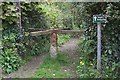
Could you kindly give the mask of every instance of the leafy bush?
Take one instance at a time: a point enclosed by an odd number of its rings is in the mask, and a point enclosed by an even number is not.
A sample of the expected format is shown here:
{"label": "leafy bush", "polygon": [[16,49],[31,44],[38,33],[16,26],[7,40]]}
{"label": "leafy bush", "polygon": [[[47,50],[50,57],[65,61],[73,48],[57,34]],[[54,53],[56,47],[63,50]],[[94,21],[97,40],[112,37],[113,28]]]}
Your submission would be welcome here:
{"label": "leafy bush", "polygon": [[16,43],[15,45],[16,41],[16,35],[13,28],[7,28],[9,29],[4,29],[2,34],[3,40],[2,38],[3,48],[1,52],[1,56],[0,54],[1,58],[0,56],[1,60],[0,62],[2,67],[2,68],[5,73],[10,73],[17,70],[21,65],[21,59],[19,55],[17,53]]}
{"label": "leafy bush", "polygon": [[58,37],[58,46],[60,46],[64,44],[65,42],[69,41],[70,37],[70,35],[68,34],[59,34]]}
{"label": "leafy bush", "polygon": [[[35,9],[35,6],[39,4],[37,3],[22,3],[21,1],[21,12],[22,20],[21,18],[22,26],[22,30],[20,33],[19,28],[17,21],[18,22],[19,13],[17,13],[16,8],[16,3],[8,2],[4,2],[0,4],[0,7],[1,5],[3,9],[2,14],[2,16],[0,16],[2,19],[2,25],[3,29],[2,34],[2,40],[3,48],[2,52],[3,52],[1,56],[2,58],[1,63],[2,63],[1,65],[3,69],[6,73],[11,73],[13,71],[17,70],[20,65],[21,65],[20,62],[22,60],[18,59],[20,58],[24,59],[26,55],[31,54],[37,55],[41,53],[43,51],[47,51],[49,46],[45,47],[47,43],[48,46],[49,45],[48,42],[49,41],[48,36],[42,37],[38,36],[37,40],[30,40],[34,37],[28,36],[27,37],[25,32],[27,32],[28,28],[39,28],[44,29],[48,28],[46,24],[45,18],[43,13]],[[8,60],[9,59],[10,59],[8,63],[7,61],[6,63],[6,56]],[[43,41],[42,40],[42,39],[47,39]],[[14,62],[14,63],[12,62],[13,60]],[[32,41],[34,42],[29,42]],[[7,63],[7,65],[5,64]],[[19,66],[18,64],[19,62]]]}
{"label": "leafy bush", "polygon": [[102,77],[116,78],[120,78],[118,75],[120,74],[119,72],[120,68],[120,62],[116,63],[117,62],[110,61],[108,57],[104,55],[102,55],[102,64],[105,64],[103,65],[102,66],[102,70],[103,68],[102,73],[102,75],[101,73]]}
{"label": "leafy bush", "polygon": [[95,47],[94,49],[95,43],[93,40],[87,40],[87,38],[81,38],[80,42],[79,47],[78,49],[81,55],[82,58],[83,56],[84,60],[88,61],[86,62],[92,61],[93,57],[94,59],[95,54],[92,52],[97,49]]}
{"label": "leafy bush", "polygon": [[[47,20],[44,12],[41,12],[44,10],[40,7],[41,8],[37,9],[37,5],[38,7],[41,3],[32,2],[31,4],[29,3],[21,3],[22,8],[21,6],[22,13],[21,11],[22,15],[22,26],[25,31],[23,32],[28,32],[29,34],[30,30],[29,32],[29,28],[32,28],[33,30],[31,31],[35,31],[34,30],[34,28],[36,32],[38,28],[40,30],[45,30],[49,28],[49,27],[46,20]],[[23,41],[26,51],[25,54],[36,55],[38,55],[43,52],[48,52],[49,48],[49,36],[47,35],[43,35],[39,36],[26,36]]]}
{"label": "leafy bush", "polygon": [[93,51],[96,49],[92,46],[94,45],[94,41],[92,40],[86,40],[88,39],[84,37],[84,38],[81,39],[80,42],[78,50],[78,53],[79,51],[81,56],[80,57],[80,62],[78,66],[77,67],[77,71],[79,75],[80,73],[80,77],[83,78],[94,78],[99,77],[99,73],[96,69],[95,67],[97,67],[95,65],[97,64],[93,61],[96,61],[93,59],[95,55],[94,55]]}
{"label": "leafy bush", "polygon": [[[103,77],[119,77],[119,62],[120,56],[119,58],[120,48],[119,50],[120,42],[119,37],[120,27],[119,29],[120,22],[119,24],[120,18],[120,9],[119,11],[120,6],[117,5],[120,5],[120,2],[116,2],[118,3],[79,3],[77,4],[78,10],[78,15],[81,16],[81,28],[83,28],[85,30],[84,35],[85,38],[83,42],[84,46],[83,45],[79,45],[80,49],[81,47],[80,54],[85,55],[84,60],[87,62],[93,61],[91,62],[96,65],[96,57],[97,51],[96,47],[97,43],[97,29],[96,24],[93,24],[93,15],[100,14],[105,14],[109,16],[108,19],[108,23],[106,24],[102,24],[101,31],[102,29],[102,71],[100,76]],[[90,47],[89,45],[85,46],[90,42]],[[87,55],[88,54],[90,55]],[[91,58],[88,58],[89,57]]]}
{"label": "leafy bush", "polygon": [[[44,36],[40,36],[38,37],[34,37],[34,39],[30,40],[35,42],[31,43],[34,45],[30,47],[32,48],[31,53],[33,55],[38,55],[43,52],[49,52],[50,42],[49,43],[49,38],[46,36],[42,37]],[[32,37],[31,36],[31,38],[32,38]],[[31,45],[31,44],[30,43],[30,45]]]}
{"label": "leafy bush", "polygon": [[88,40],[86,41],[85,39],[81,39],[78,50],[80,53],[81,54],[80,59],[80,63],[77,67],[77,71],[81,78],[100,78],[98,77],[107,78],[105,77],[114,78],[118,78],[119,76],[118,77],[119,73],[120,64],[119,62],[117,63],[110,61],[107,54],[106,55],[102,55],[102,61],[101,59],[102,63],[102,68],[101,72],[97,72],[99,71],[96,69],[97,60],[95,56],[97,56],[92,52],[97,49],[93,47],[94,43],[93,45],[94,41],[92,40]]}
{"label": "leafy bush", "polygon": [[77,66],[78,71],[77,69],[78,74],[80,74],[80,78],[98,78],[100,74],[94,67],[95,66],[91,63],[92,64],[88,64],[84,59],[83,61],[81,58],[79,66]]}
{"label": "leafy bush", "polygon": [[17,55],[15,51],[11,49],[7,49],[7,47],[2,54],[1,52],[1,62],[2,68],[5,73],[10,73],[17,70],[19,66],[20,68],[21,65],[21,57],[20,59],[19,55]]}

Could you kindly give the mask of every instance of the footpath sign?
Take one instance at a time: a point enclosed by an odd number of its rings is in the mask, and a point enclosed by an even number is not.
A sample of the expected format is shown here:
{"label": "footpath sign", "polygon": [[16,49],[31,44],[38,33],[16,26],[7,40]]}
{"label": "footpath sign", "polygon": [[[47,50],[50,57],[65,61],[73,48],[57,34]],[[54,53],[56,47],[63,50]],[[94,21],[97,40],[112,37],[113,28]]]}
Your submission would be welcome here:
{"label": "footpath sign", "polygon": [[107,20],[107,16],[105,15],[93,15],[93,23],[107,23],[108,21]]}
{"label": "footpath sign", "polygon": [[97,23],[97,70],[101,71],[101,23],[107,23],[108,21],[107,20],[107,16],[105,15],[93,15],[93,23]]}

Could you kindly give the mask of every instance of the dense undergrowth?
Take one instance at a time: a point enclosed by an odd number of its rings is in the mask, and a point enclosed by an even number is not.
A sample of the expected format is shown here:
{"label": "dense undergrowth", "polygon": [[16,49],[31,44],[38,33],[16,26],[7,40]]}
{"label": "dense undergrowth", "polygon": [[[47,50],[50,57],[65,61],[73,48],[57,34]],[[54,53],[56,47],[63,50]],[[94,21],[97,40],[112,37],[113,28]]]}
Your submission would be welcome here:
{"label": "dense undergrowth", "polygon": [[58,46],[60,46],[64,44],[66,42],[70,40],[71,36],[68,34],[59,34],[58,37]]}
{"label": "dense undergrowth", "polygon": [[[84,6],[82,10],[82,13],[81,12],[81,10],[78,9],[78,13],[81,13],[81,15],[84,16],[80,18],[82,18],[81,25],[82,23],[81,27],[85,30],[82,40],[79,45],[80,49],[79,50],[80,55],[81,53],[80,61],[80,65],[78,67],[78,72],[80,73],[80,77],[84,77],[85,78],[89,77],[94,78],[94,77],[111,78],[119,78],[120,72],[119,74],[120,66],[120,55],[119,57],[120,49],[120,33],[119,35],[120,29],[120,22],[119,24],[120,18],[120,2],[116,2],[118,3],[85,3],[81,4],[81,3],[77,5],[77,7],[81,7]],[[97,27],[96,27],[97,25],[92,23],[92,16],[97,14],[105,14],[109,16],[107,19],[108,21],[108,23],[104,24],[102,24],[102,30],[101,28],[102,34],[102,63],[101,68],[102,66],[101,74],[96,70],[97,54]]]}
{"label": "dense undergrowth", "polygon": [[[16,3],[8,2],[4,2],[0,4],[0,7],[1,5],[3,10],[2,14],[1,19],[2,17],[2,28],[3,26],[2,35],[2,46],[3,46],[0,57],[0,64],[4,73],[10,73],[15,71],[23,64],[25,64],[26,57],[31,56],[33,56],[41,54],[43,52],[48,52],[49,50],[49,35],[41,36],[35,36],[33,37],[29,35],[28,36],[29,30],[28,28],[37,28],[46,29],[48,28],[45,22],[44,14],[37,11],[34,6],[38,4],[36,3],[30,3],[32,4],[26,3],[21,3],[21,8],[22,14],[21,12],[22,18],[22,28],[21,33],[18,25],[18,23],[17,25],[19,15],[18,14],[16,10]],[[37,19],[37,24],[36,22]],[[40,25],[42,26],[37,26]],[[32,21],[31,19],[32,17]],[[38,19],[39,18],[41,19]],[[41,22],[42,21],[44,22]]]}
{"label": "dense undergrowth", "polygon": [[[120,66],[120,32],[120,6],[120,2],[108,3],[105,2],[101,3],[71,3],[54,3],[50,2],[42,3],[35,2],[37,3],[31,2],[32,3],[25,2],[21,2],[21,15],[22,29],[21,33],[19,27],[18,23],[20,23],[18,19],[19,15],[19,14],[16,10],[16,3],[8,2],[2,2],[1,4],[0,2],[0,7],[2,6],[3,11],[2,12],[2,16],[0,15],[1,20],[2,18],[2,28],[3,26],[2,35],[2,46],[3,44],[2,50],[0,53],[0,65],[1,65],[4,72],[9,73],[10,73],[18,69],[21,65],[22,60],[26,58],[27,55],[36,55],[36,56],[43,52],[48,52],[49,50],[49,35],[41,36],[34,36],[26,35],[32,30],[30,29],[28,28],[43,30],[53,28],[67,28],[65,27],[72,29],[84,29],[85,31],[81,42],[80,43],[79,48],[80,46],[79,53],[81,54],[80,59],[80,63],[78,67],[78,71],[81,77],[87,78],[88,77],[110,77],[114,78],[119,77],[120,73],[119,74]],[[96,55],[97,47],[96,49],[97,41],[97,29],[96,24],[93,24],[92,17],[97,14],[105,14],[109,16],[108,19],[108,23],[104,24],[102,24],[102,69],[101,74],[97,71],[96,70]],[[68,35],[62,35],[64,36],[59,35],[58,40],[58,45],[60,45],[69,40],[70,36]],[[57,67],[59,64],[55,62]],[[43,69],[43,72],[45,72],[45,69]],[[53,77],[53,74],[52,76],[49,77]],[[39,76],[38,73],[37,76]]]}

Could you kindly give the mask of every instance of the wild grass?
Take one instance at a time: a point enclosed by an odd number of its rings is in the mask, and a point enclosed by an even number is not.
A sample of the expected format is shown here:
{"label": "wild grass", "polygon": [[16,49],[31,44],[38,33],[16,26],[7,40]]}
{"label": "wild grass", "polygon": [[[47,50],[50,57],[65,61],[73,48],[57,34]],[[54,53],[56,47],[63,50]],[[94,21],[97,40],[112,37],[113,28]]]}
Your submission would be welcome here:
{"label": "wild grass", "polygon": [[55,59],[49,57],[51,56],[47,56],[44,61],[42,65],[41,64],[35,73],[33,77],[34,78],[65,78],[69,77],[69,73],[67,72],[63,72],[62,70],[62,66],[69,64],[69,59],[67,55],[62,53],[58,53],[57,58]]}

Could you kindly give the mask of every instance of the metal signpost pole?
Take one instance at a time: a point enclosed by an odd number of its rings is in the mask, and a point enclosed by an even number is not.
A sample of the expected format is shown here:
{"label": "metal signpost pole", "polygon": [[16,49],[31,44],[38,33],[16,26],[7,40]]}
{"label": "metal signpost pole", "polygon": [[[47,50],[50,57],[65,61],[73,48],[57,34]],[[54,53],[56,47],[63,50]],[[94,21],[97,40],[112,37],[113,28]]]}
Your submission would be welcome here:
{"label": "metal signpost pole", "polygon": [[93,23],[97,23],[97,69],[101,74],[101,23],[107,23],[108,22],[107,19],[108,16],[107,15],[103,15],[99,14],[100,15],[93,15]]}
{"label": "metal signpost pole", "polygon": [[98,22],[97,25],[97,70],[101,71],[101,22]]}

